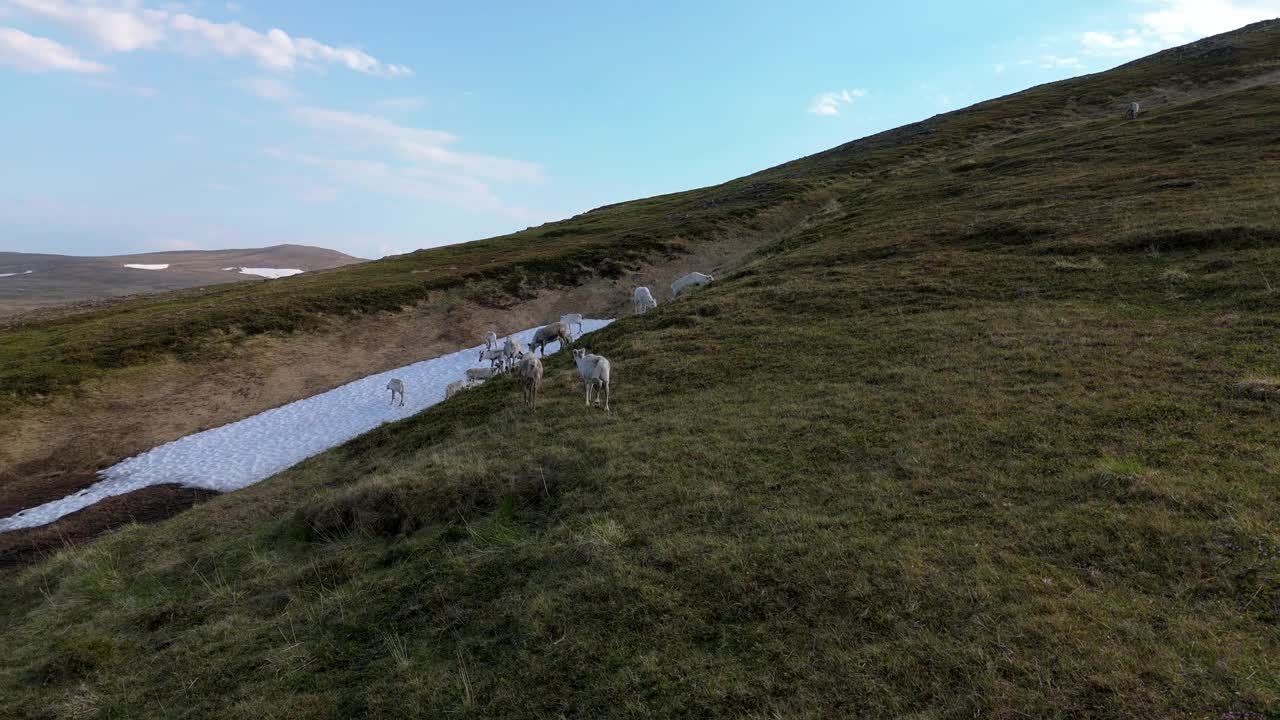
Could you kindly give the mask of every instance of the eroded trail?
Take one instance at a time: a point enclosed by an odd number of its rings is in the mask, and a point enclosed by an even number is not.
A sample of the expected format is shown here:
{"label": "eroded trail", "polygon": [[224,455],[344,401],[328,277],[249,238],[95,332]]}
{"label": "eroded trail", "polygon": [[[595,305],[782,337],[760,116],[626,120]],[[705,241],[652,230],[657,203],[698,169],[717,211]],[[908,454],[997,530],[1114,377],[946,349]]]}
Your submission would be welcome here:
{"label": "eroded trail", "polygon": [[[466,368],[476,367],[480,345],[388,371],[376,373],[327,391],[212,429],[186,436],[125,460],[100,472],[100,481],[69,496],[20,511],[0,521],[0,532],[41,526],[109,498],[162,484],[224,492],[235,490],[257,483],[295,464],[386,423],[407,417],[444,400],[446,385],[463,378]],[[392,377],[401,379],[406,387],[405,405],[391,405],[386,385]],[[584,334],[608,325],[612,320],[584,319],[582,329]],[[537,328],[530,328],[513,334],[527,345]],[[547,353],[559,351],[559,343],[550,344]]]}

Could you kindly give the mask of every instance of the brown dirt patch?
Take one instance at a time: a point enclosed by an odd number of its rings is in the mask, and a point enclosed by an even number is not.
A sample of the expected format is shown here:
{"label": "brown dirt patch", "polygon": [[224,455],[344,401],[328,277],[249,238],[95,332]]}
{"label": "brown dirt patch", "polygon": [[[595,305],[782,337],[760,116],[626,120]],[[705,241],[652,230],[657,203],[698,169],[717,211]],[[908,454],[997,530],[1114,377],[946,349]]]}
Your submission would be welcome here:
{"label": "brown dirt patch", "polygon": [[152,522],[164,519],[218,494],[211,491],[171,485],[159,485],[104,500],[94,505],[66,516],[57,522],[40,527],[18,530],[0,534],[0,574],[11,572],[43,558],[65,547],[92,539],[121,525],[132,522]]}

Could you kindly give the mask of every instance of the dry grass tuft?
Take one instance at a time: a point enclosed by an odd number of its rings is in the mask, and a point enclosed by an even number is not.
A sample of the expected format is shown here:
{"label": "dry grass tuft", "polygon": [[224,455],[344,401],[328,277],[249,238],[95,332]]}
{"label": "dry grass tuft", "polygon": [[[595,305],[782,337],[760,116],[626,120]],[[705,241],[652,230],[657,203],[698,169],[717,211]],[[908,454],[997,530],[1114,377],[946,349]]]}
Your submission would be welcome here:
{"label": "dry grass tuft", "polygon": [[1240,396],[1255,400],[1280,400],[1280,381],[1273,378],[1250,378],[1236,382],[1232,387],[1235,393]]}
{"label": "dry grass tuft", "polygon": [[1095,256],[1085,261],[1076,261],[1063,258],[1053,260],[1052,264],[1055,270],[1065,272],[1082,272],[1099,271],[1105,269],[1105,265],[1101,259]]}
{"label": "dry grass tuft", "polygon": [[628,535],[624,527],[618,522],[611,518],[593,518],[585,528],[576,535],[578,547],[586,554],[593,557],[598,557],[606,555],[626,542]]}

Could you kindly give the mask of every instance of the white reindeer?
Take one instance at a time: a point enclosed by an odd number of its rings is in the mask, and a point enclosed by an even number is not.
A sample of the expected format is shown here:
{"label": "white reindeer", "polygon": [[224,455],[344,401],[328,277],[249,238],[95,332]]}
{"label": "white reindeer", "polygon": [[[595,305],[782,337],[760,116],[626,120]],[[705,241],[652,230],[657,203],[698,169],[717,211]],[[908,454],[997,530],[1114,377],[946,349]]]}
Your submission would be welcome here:
{"label": "white reindeer", "polygon": [[582,330],[583,316],[579,313],[561,315],[560,322],[562,323],[572,331],[574,326],[576,325],[580,334]]}
{"label": "white reindeer", "polygon": [[508,337],[505,342],[503,350],[504,354],[504,363],[507,368],[514,366],[515,362],[522,357],[524,353],[524,349],[520,340],[514,337]]}
{"label": "white reindeer", "polygon": [[445,398],[448,399],[452,397],[467,387],[467,381],[463,380],[457,380],[448,384],[445,389]]}
{"label": "white reindeer", "polygon": [[518,366],[521,382],[523,399],[530,408],[536,408],[537,395],[541,389],[543,377],[543,367],[540,359],[531,352],[521,360]]}
{"label": "white reindeer", "polygon": [[478,363],[488,360],[491,368],[495,368],[500,371],[504,369],[506,360],[506,356],[503,348],[494,348],[479,351]]}
{"label": "white reindeer", "polygon": [[710,284],[714,280],[713,276],[697,272],[691,272],[672,283],[671,288],[673,299],[689,287],[700,286]]}
{"label": "white reindeer", "polygon": [[1136,120],[1140,110],[1140,106],[1138,102],[1134,101],[1129,104],[1127,112],[1127,115],[1130,120]]}
{"label": "white reindeer", "polygon": [[603,390],[604,398],[604,409],[609,412],[610,376],[610,363],[606,358],[593,354],[587,354],[586,350],[578,348],[573,351],[574,361],[579,374],[584,380],[586,395],[586,406],[591,407],[592,388],[596,389],[596,405],[600,403],[600,391]]}
{"label": "white reindeer", "polygon": [[562,347],[572,346],[572,337],[567,325],[561,322],[555,322],[538,329],[530,343],[530,354],[536,351],[545,356],[545,346],[551,342],[559,340]]}
{"label": "white reindeer", "polygon": [[484,344],[486,349],[493,350],[497,345],[497,334],[493,331],[487,331],[484,336]]}
{"label": "white reindeer", "polygon": [[496,373],[493,367],[488,368],[469,368],[465,370],[466,384],[469,385],[486,380],[493,377]]}
{"label": "white reindeer", "polygon": [[649,310],[657,307],[657,303],[648,287],[641,286],[636,288],[633,293],[633,310],[634,314],[642,314]]}
{"label": "white reindeer", "polygon": [[391,391],[391,404],[394,405],[397,394],[400,396],[400,406],[404,406],[405,402],[405,390],[404,383],[399,378],[391,378],[385,388]]}

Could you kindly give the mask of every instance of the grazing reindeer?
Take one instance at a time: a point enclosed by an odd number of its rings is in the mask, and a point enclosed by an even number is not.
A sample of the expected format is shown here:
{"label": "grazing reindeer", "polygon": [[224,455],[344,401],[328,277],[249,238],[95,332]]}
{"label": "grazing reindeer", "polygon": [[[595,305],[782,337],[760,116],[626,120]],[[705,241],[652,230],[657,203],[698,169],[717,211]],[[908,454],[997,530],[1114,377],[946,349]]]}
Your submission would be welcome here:
{"label": "grazing reindeer", "polygon": [[537,350],[541,355],[545,355],[545,346],[551,342],[559,340],[562,348],[572,346],[572,338],[568,328],[563,322],[555,322],[538,329],[530,343],[530,354]]}
{"label": "grazing reindeer", "polygon": [[688,288],[707,285],[714,281],[714,277],[710,275],[698,272],[691,272],[672,283],[671,290],[673,299],[677,297]]}
{"label": "grazing reindeer", "polygon": [[497,374],[494,368],[466,368],[465,375],[467,385],[474,384],[492,378]]}
{"label": "grazing reindeer", "polygon": [[540,359],[531,352],[522,359],[518,366],[521,382],[524,402],[531,408],[536,408],[537,396],[541,389],[543,377],[543,367]]}
{"label": "grazing reindeer", "polygon": [[511,336],[506,339],[503,348],[504,356],[504,363],[506,367],[513,367],[516,361],[522,357],[524,353],[524,349],[521,342],[518,338]]}
{"label": "grazing reindeer", "polygon": [[560,322],[567,326],[572,333],[574,326],[577,326],[579,334],[581,334],[583,322],[583,316],[579,313],[561,315]]}
{"label": "grazing reindeer", "polygon": [[391,391],[391,404],[394,405],[397,394],[400,396],[400,406],[404,406],[405,402],[405,390],[404,383],[399,378],[391,378],[385,388]]}
{"label": "grazing reindeer", "polygon": [[489,360],[492,368],[498,371],[502,371],[507,359],[503,349],[501,348],[495,348],[493,349],[481,350],[478,358],[478,362]]}
{"label": "grazing reindeer", "polygon": [[586,392],[586,406],[591,407],[592,388],[596,389],[596,404],[600,404],[600,391],[603,390],[604,400],[604,409],[609,412],[610,364],[606,358],[593,354],[587,354],[585,349],[573,349],[574,361],[580,376],[583,378]]}
{"label": "grazing reindeer", "polygon": [[1135,101],[1130,103],[1128,107],[1127,115],[1130,120],[1136,120],[1140,110],[1140,106],[1138,102]]}
{"label": "grazing reindeer", "polygon": [[633,310],[634,314],[642,314],[649,310],[657,307],[657,303],[648,287],[641,286],[634,289],[633,296]]}

